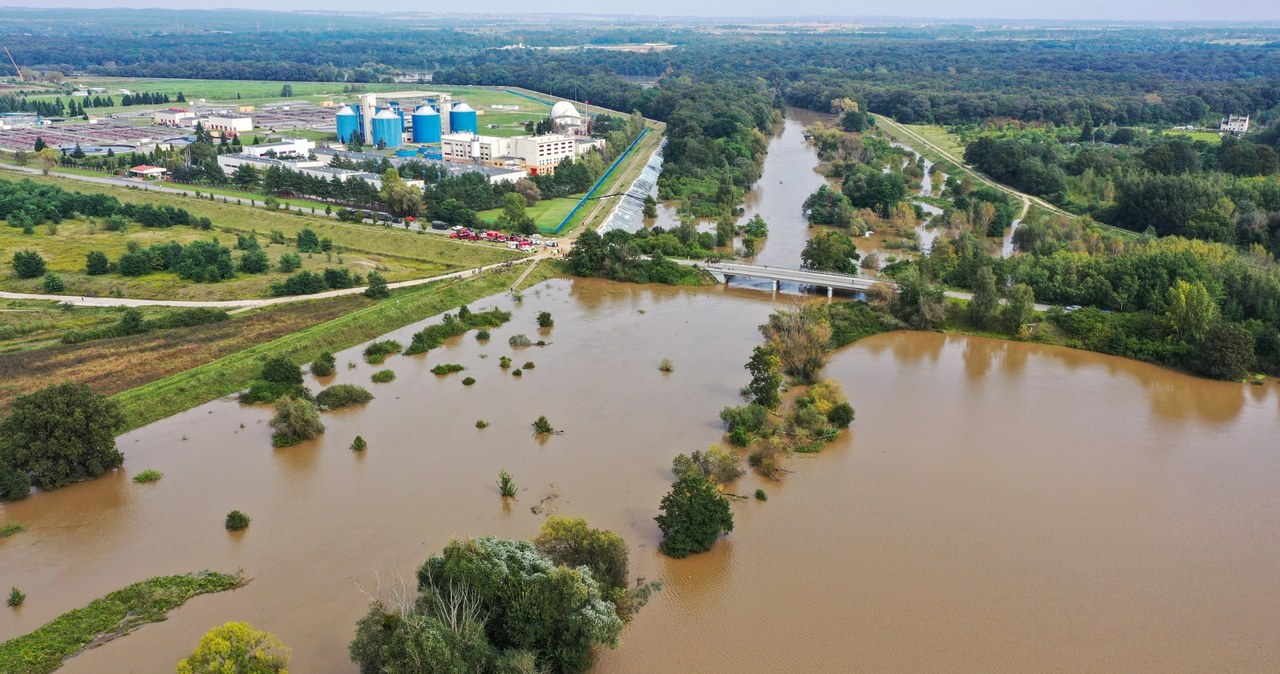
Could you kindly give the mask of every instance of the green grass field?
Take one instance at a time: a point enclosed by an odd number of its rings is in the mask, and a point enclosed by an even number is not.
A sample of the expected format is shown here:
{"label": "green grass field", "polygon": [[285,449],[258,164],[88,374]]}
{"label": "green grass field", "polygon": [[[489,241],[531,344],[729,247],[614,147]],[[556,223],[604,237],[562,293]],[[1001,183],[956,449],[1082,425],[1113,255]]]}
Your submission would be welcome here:
{"label": "green grass field", "polygon": [[[147,229],[135,224],[122,233],[91,228],[86,221],[63,221],[53,234],[47,227],[39,227],[30,236],[10,227],[0,227],[0,260],[8,260],[17,249],[34,248],[47,259],[50,269],[64,276],[68,295],[109,295],[149,298],[214,300],[264,296],[271,281],[284,276],[277,272],[261,275],[238,275],[237,279],[215,284],[194,284],[165,272],[130,279],[113,275],[91,277],[82,273],[88,251],[101,250],[114,261],[132,238],[146,245],[174,240],[181,242],[217,237],[225,246],[234,247],[236,233],[256,233],[274,263],[281,254],[293,251],[292,245],[267,246],[272,229],[281,231],[291,243],[304,227],[333,240],[336,248],[331,260],[324,255],[303,256],[304,268],[316,269],[338,265],[339,258],[356,273],[378,268],[391,281],[421,278],[514,259],[522,255],[497,244],[455,241],[436,234],[416,233],[384,226],[342,223],[330,218],[280,212],[183,196],[86,183],[66,178],[32,177],[37,182],[53,182],[71,191],[107,193],[121,200],[177,206],[213,220],[215,231],[205,232],[186,227]],[[0,279],[0,288],[17,292],[42,292],[40,279],[19,280],[7,268]]]}
{"label": "green grass field", "polygon": [[965,149],[958,136],[949,132],[945,128],[935,125],[909,124],[903,125],[936,145],[945,151],[961,159]]}
{"label": "green grass field", "polygon": [[1166,135],[1173,136],[1182,136],[1187,138],[1192,141],[1205,141],[1211,144],[1220,144],[1222,139],[1218,132],[1208,131],[1196,131],[1174,130],[1170,129],[1162,132]]}
{"label": "green grass field", "polygon": [[[541,229],[554,229],[573,208],[584,195],[579,194],[563,198],[542,200],[527,209],[528,214]],[[477,212],[477,216],[483,221],[493,225],[503,210],[499,208]]]}

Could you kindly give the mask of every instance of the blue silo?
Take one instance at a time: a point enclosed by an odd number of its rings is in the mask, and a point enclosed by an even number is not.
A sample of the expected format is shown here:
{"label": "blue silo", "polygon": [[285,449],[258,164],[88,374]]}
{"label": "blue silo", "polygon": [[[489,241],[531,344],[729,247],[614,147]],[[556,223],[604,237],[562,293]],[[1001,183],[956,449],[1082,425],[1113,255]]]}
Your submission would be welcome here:
{"label": "blue silo", "polygon": [[475,110],[465,103],[454,104],[450,112],[450,125],[451,133],[456,133],[469,132],[474,134],[478,133],[478,125],[477,114]]}
{"label": "blue silo", "polygon": [[418,107],[412,114],[412,139],[414,143],[439,143],[441,139],[441,117],[431,106],[425,104]]}
{"label": "blue silo", "polygon": [[388,148],[396,148],[402,145],[403,121],[397,113],[390,109],[384,109],[373,116],[372,123],[373,144]]}
{"label": "blue silo", "polygon": [[359,115],[349,106],[344,106],[336,113],[337,134],[338,140],[343,143],[350,142],[352,135],[360,133],[360,124]]}

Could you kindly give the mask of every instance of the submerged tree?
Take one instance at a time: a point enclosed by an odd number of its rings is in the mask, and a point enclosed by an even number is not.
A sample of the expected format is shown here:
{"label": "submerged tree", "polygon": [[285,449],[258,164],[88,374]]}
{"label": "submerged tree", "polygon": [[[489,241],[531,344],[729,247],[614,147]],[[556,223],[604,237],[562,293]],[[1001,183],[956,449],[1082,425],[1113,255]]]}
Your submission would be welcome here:
{"label": "submerged tree", "polygon": [[212,629],[203,636],[194,652],[188,657],[179,662],[176,669],[177,674],[286,674],[290,651],[279,638],[268,632],[256,629],[244,622],[228,622]]}
{"label": "submerged tree", "polygon": [[727,534],[733,530],[733,518],[728,499],[721,494],[713,483],[700,473],[691,471],[680,475],[661,503],[661,514],[654,518],[663,533],[661,549],[668,556],[679,558],[709,550],[722,533]]}

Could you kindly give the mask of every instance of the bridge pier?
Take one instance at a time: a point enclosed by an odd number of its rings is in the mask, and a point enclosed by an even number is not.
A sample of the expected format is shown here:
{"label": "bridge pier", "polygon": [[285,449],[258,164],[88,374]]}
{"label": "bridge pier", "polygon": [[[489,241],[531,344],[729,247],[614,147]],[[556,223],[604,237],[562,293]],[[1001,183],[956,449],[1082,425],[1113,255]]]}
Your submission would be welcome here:
{"label": "bridge pier", "polygon": [[827,296],[829,299],[833,297],[833,287],[829,286],[827,288]]}
{"label": "bridge pier", "polygon": [[772,291],[776,294],[780,289],[780,280],[773,280],[772,285]]}

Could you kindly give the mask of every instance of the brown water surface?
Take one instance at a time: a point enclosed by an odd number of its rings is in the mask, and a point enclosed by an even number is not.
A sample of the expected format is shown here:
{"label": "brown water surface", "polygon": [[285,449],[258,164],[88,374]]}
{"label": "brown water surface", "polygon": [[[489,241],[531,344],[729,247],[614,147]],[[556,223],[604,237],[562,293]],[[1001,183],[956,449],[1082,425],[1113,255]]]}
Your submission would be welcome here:
{"label": "brown water surface", "polygon": [[[172,617],[69,661],[65,672],[164,672],[191,649],[205,630],[226,620],[244,620],[276,633],[295,650],[293,671],[352,673],[345,649],[376,572],[391,585],[456,536],[531,537],[543,520],[528,509],[554,488],[551,510],[618,531],[631,543],[633,574],[667,583],[596,668],[604,672],[706,671],[1095,670],[1273,670],[1280,659],[1280,501],[1275,486],[1280,480],[1280,398],[1273,389],[1204,381],[1135,362],[1053,347],[924,333],[893,333],[865,340],[836,354],[826,372],[843,383],[858,411],[854,427],[819,456],[797,457],[780,484],[749,475],[732,488],[742,494],[763,486],[771,499],[735,504],[736,529],[710,553],[675,562],[657,555],[656,506],[670,481],[670,458],[721,440],[717,411],[738,401],[744,363],[773,304],[766,293],[726,286],[689,290],[556,280],[527,293],[512,321],[483,346],[469,335],[423,357],[391,357],[397,381],[371,385],[357,348],[340,354],[334,382],[363,383],[378,397],[364,408],[324,415],[329,430],[315,442],[279,451],[269,448],[268,410],[220,400],[122,436],[127,472],[9,504],[3,513],[29,529],[0,543],[0,584],[21,587],[29,596],[21,610],[0,612],[0,638],[10,638],[121,586],[150,576],[205,568],[242,569],[255,580],[242,590],[194,599]],[[505,342],[515,332],[537,335],[534,317],[542,309],[556,316],[547,347],[512,351]],[[519,501],[504,509],[494,481],[504,467],[520,485]],[[253,516],[248,531],[229,536],[221,520],[234,507]],[[541,413],[565,433],[543,442],[532,437],[529,423]],[[497,367],[504,354],[537,363],[518,380]],[[166,473],[157,484],[134,485],[126,477],[148,467]],[[468,372],[439,378],[427,370],[441,361],[463,363]],[[346,449],[357,433],[370,443],[363,455]],[[674,374],[656,370],[663,356],[675,361]],[[511,307],[502,297],[472,305]]]}

